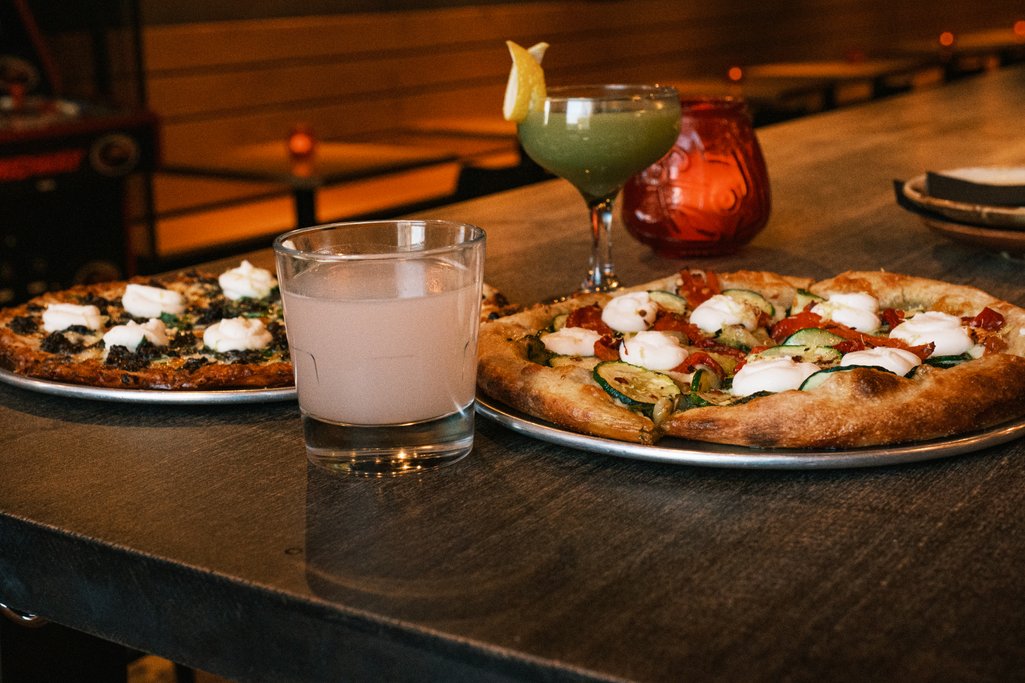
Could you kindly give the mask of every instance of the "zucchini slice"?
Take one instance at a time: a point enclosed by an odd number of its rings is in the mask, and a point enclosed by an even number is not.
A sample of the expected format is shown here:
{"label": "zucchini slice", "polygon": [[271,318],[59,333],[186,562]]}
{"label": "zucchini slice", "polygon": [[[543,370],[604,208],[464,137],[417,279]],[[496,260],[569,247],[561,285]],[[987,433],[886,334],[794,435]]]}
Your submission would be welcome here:
{"label": "zucchini slice", "polygon": [[550,331],[556,332],[565,327],[569,314],[564,313],[555,316],[552,321],[549,327]]}
{"label": "zucchini slice", "polygon": [[822,369],[806,378],[799,388],[800,390],[805,391],[812,390],[819,386],[831,377],[838,372],[848,371],[859,366],[836,366],[828,368]]}
{"label": "zucchini slice", "polygon": [[748,396],[737,396],[731,393],[727,390],[720,389],[701,392],[694,392],[687,394],[684,398],[684,404],[687,409],[692,408],[713,406],[722,407],[742,404],[761,396],[768,395],[768,392],[757,392]]}
{"label": "zucchini slice", "polygon": [[525,355],[528,360],[534,363],[547,366],[552,358],[557,355],[547,349],[537,334],[524,338],[525,350]]}
{"label": "zucchini slice", "polygon": [[923,363],[940,368],[949,368],[975,358],[968,353],[964,353],[958,355],[934,356],[927,358]]}
{"label": "zucchini slice", "polygon": [[792,357],[796,360],[822,364],[834,364],[840,361],[842,354],[834,348],[827,346],[781,345],[766,349],[750,356],[748,360],[770,358],[778,358],[788,356]]}
{"label": "zucchini slice", "polygon": [[716,374],[704,368],[698,368],[693,374],[689,390],[693,393],[700,393],[719,389],[721,385],[721,381]]}
{"label": "zucchini slice", "polygon": [[[596,382],[611,396],[631,409],[639,411],[651,418],[658,404],[662,409],[668,404],[673,407],[681,394],[681,390],[673,380],[667,375],[620,361],[605,361],[596,365],[592,374]],[[663,409],[659,411],[667,415],[672,411]]]}
{"label": "zucchini slice", "polygon": [[548,365],[553,368],[572,366],[584,367],[589,370],[599,361],[593,356],[587,357],[564,355],[554,355],[548,360]]}
{"label": "zucchini slice", "polygon": [[766,337],[762,340],[743,326],[739,324],[732,324],[730,325],[724,325],[716,334],[716,341],[724,345],[739,349],[745,352],[756,346],[764,345],[771,342],[770,338]]}
{"label": "zucchini slice", "polygon": [[891,372],[879,366],[860,366],[850,365],[848,366],[835,366],[822,369],[806,378],[799,388],[802,391],[812,390],[819,386],[831,377],[838,373],[853,370],[857,368],[863,368],[868,367],[885,372]]}
{"label": "zucchini slice", "polygon": [[673,313],[686,314],[688,309],[686,300],[679,296],[670,292],[662,290],[652,290],[648,292],[650,299],[663,309]]}
{"label": "zucchini slice", "polygon": [[748,304],[756,309],[766,313],[771,319],[775,314],[775,308],[765,297],[755,291],[744,289],[725,289],[721,293],[739,302]]}
{"label": "zucchini slice", "polygon": [[794,314],[803,311],[809,304],[813,304],[821,303],[827,300],[823,297],[804,289],[798,289],[796,293],[795,298],[789,313]]}
{"label": "zucchini slice", "polygon": [[831,347],[845,340],[844,338],[831,332],[818,328],[806,328],[793,333],[782,342],[783,345],[796,345],[814,347]]}

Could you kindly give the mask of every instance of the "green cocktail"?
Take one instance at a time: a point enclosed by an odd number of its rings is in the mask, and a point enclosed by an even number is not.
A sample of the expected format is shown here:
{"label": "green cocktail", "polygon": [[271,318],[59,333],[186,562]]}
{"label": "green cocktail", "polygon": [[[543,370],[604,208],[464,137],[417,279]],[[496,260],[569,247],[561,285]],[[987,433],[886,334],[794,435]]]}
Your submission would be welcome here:
{"label": "green cocktail", "polygon": [[611,260],[611,228],[613,201],[626,181],[661,158],[675,143],[680,127],[680,108],[678,95],[673,88],[655,86],[602,85],[598,86],[574,86],[549,89],[542,110],[530,112],[518,127],[518,135],[525,152],[543,168],[569,181],[580,191],[592,213],[592,252],[589,272],[581,287],[581,291],[606,291],[618,286]]}

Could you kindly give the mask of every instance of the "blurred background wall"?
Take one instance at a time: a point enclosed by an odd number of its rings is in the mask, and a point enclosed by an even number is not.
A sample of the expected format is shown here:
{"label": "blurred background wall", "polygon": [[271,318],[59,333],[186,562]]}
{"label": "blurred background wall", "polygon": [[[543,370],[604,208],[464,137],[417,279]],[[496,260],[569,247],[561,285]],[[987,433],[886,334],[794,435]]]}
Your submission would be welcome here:
{"label": "blurred background wall", "polygon": [[[176,164],[201,161],[221,149],[285,138],[295,124],[306,123],[324,140],[403,141],[443,120],[462,119],[484,133],[504,140],[515,164],[516,149],[512,126],[502,127],[501,103],[510,61],[503,42],[509,38],[527,46],[542,39],[551,44],[544,63],[548,82],[723,80],[728,69],[780,61],[865,59],[916,54],[940,64],[951,56],[936,42],[943,31],[958,36],[984,29],[1010,30],[1025,14],[1023,0],[730,0],[553,0],[530,2],[443,0],[247,0],[89,0],[19,0],[30,6],[53,53],[65,97],[147,108],[158,117],[163,164],[130,188],[130,249],[155,265],[186,262],[210,253],[266,243],[268,236],[292,225],[293,215],[287,188],[275,184],[192,177],[166,172]],[[465,163],[329,188],[320,193],[321,220],[384,214],[458,198],[459,176],[475,163],[487,168],[495,160],[467,159]],[[972,68],[977,71],[1001,66],[996,56]]]}

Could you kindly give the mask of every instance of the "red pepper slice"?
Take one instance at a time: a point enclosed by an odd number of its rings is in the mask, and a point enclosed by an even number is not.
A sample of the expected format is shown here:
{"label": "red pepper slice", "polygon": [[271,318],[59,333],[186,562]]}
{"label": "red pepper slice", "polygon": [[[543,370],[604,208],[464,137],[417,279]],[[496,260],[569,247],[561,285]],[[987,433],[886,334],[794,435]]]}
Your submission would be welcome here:
{"label": "red pepper slice", "polygon": [[714,295],[722,292],[716,273],[710,270],[684,269],[679,272],[681,283],[677,290],[678,294],[684,297],[692,309]]}
{"label": "red pepper slice", "polygon": [[566,327],[578,327],[592,330],[602,335],[614,335],[614,331],[606,324],[602,320],[602,309],[597,303],[592,305],[583,307],[576,309],[569,313],[566,323]]}
{"label": "red pepper slice", "polygon": [[686,337],[686,343],[693,343],[704,336],[700,329],[695,325],[689,322],[686,316],[660,309],[654,322],[651,329],[656,331],[675,332],[682,334]]}
{"label": "red pepper slice", "polygon": [[778,343],[780,343],[792,334],[802,329],[822,327],[823,321],[822,317],[810,311],[802,311],[781,320],[772,326],[770,332],[770,336]]}
{"label": "red pepper slice", "polygon": [[1005,322],[1004,316],[998,312],[986,306],[980,313],[973,317],[962,317],[962,323],[970,327],[990,331],[995,331],[1001,329]]}
{"label": "red pepper slice", "polygon": [[[865,348],[882,347],[896,348],[910,351],[919,357],[923,361],[930,356],[935,348],[935,344],[931,343],[916,346],[912,346],[900,339],[873,335],[860,332],[840,323],[829,321],[824,325],[823,329],[842,337],[847,341],[843,344],[849,343],[850,350],[860,350]],[[836,346],[843,354],[849,351]]]}
{"label": "red pepper slice", "polygon": [[726,373],[723,367],[711,356],[707,353],[702,351],[696,351],[689,354],[685,360],[675,370],[688,373],[693,372],[699,366],[703,366],[707,368],[721,379],[725,377]]}
{"label": "red pepper slice", "polygon": [[887,308],[880,312],[880,317],[885,324],[891,329],[892,329],[905,321],[905,312],[903,311],[891,308]]}
{"label": "red pepper slice", "polygon": [[599,360],[606,361],[615,361],[620,359],[619,350],[622,340],[612,335],[602,335],[594,344],[594,354]]}

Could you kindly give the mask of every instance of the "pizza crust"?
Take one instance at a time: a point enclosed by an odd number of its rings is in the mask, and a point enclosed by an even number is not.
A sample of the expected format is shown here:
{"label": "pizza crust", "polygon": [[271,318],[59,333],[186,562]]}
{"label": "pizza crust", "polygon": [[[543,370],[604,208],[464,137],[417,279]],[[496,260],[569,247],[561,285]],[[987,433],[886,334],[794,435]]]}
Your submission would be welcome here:
{"label": "pizza crust", "polygon": [[[483,325],[478,340],[478,386],[485,394],[521,411],[550,421],[582,433],[614,439],[651,444],[656,440],[653,420],[619,406],[590,379],[590,372],[584,367],[572,365],[554,368],[540,365],[529,360],[527,354],[527,338],[533,335],[555,316],[573,308],[569,302],[536,307]],[[608,300],[606,295],[590,295],[587,302]]]}
{"label": "pizza crust", "polygon": [[982,430],[1025,414],[1025,358],[1006,354],[996,354],[944,370],[922,365],[910,379],[870,368],[858,368],[836,374],[814,390],[784,392],[763,396],[736,406],[697,408],[674,414],[665,426],[665,433],[687,439],[762,448],[803,448],[826,449],[888,445],[924,441]]}

